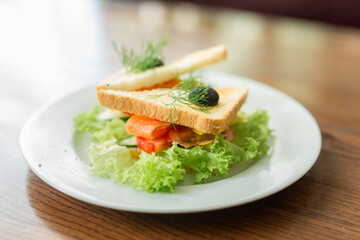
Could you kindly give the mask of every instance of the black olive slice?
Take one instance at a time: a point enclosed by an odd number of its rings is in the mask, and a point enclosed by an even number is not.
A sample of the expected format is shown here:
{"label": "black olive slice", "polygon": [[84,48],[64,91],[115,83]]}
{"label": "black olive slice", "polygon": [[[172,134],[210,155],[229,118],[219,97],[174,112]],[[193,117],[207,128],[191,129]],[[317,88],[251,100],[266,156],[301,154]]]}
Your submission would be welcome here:
{"label": "black olive slice", "polygon": [[145,69],[151,69],[157,67],[162,66],[164,65],[163,61],[159,60],[161,59],[155,58],[147,58],[145,61]]}
{"label": "black olive slice", "polygon": [[219,96],[216,90],[215,89],[203,86],[196,86],[198,87],[194,87],[190,92],[188,98],[191,103],[202,106],[215,106],[217,105],[219,100]]}

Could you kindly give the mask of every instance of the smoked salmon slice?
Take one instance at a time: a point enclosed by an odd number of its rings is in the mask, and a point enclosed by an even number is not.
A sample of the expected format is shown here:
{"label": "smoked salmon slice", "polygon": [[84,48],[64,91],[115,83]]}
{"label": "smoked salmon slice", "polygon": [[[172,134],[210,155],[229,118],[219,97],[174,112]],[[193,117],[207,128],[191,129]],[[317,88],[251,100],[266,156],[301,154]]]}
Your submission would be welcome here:
{"label": "smoked salmon slice", "polygon": [[126,129],[129,133],[143,138],[152,140],[155,139],[162,137],[168,132],[171,127],[171,123],[164,122],[138,115],[132,115],[128,120],[126,124]]}

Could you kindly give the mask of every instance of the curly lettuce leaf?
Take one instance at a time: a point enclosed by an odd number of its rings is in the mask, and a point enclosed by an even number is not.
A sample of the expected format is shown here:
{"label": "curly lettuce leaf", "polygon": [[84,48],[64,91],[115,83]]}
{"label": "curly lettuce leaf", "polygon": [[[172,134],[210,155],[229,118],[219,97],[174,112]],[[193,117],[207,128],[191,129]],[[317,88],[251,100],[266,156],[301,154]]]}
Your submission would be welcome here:
{"label": "curly lettuce leaf", "polygon": [[97,117],[103,110],[103,108],[98,105],[96,105],[91,111],[79,114],[78,116],[74,118],[74,127],[76,131],[85,133],[90,132],[88,133],[93,133],[100,130],[104,127],[104,121],[97,119]]}
{"label": "curly lettuce leaf", "polygon": [[98,131],[93,132],[93,135],[92,140],[96,141],[97,142],[102,143],[112,139],[117,139],[117,140],[128,137],[129,135],[127,131],[126,130],[125,125],[126,123],[122,120],[118,118],[114,118],[107,121],[105,121],[105,123],[102,129]]}
{"label": "curly lettuce leaf", "polygon": [[271,133],[271,131],[268,127],[269,116],[266,111],[262,110],[258,110],[252,114],[247,117],[246,121],[241,123],[237,123],[232,125],[231,126],[235,132],[235,139],[231,143],[237,146],[236,148],[234,145],[233,149],[239,156],[239,161],[243,160],[256,159],[260,158],[267,153],[270,147],[267,142]]}
{"label": "curly lettuce leaf", "polygon": [[192,168],[195,172],[195,183],[203,183],[210,179],[214,174],[221,176],[225,176],[229,169],[229,165],[233,162],[232,148],[228,146],[229,142],[223,139],[223,136],[217,135],[214,143],[206,147],[202,147],[198,146],[191,148],[187,149],[179,147],[175,142],[172,147],[162,153],[162,157],[163,156],[173,161],[179,160],[184,167]]}
{"label": "curly lettuce leaf", "polygon": [[121,171],[119,171],[113,176],[113,180],[122,183],[126,183],[130,184],[135,188],[139,186],[151,193],[154,192],[173,192],[175,186],[178,181],[182,181],[185,170],[179,160],[173,160],[153,154],[146,154],[144,151],[140,156],[139,160],[135,162],[135,164]]}
{"label": "curly lettuce leaf", "polygon": [[118,118],[109,119],[107,120],[99,119],[98,116],[104,109],[97,104],[91,111],[84,113],[79,114],[78,116],[74,118],[74,126],[77,132],[89,133],[93,134],[91,140],[99,143],[103,143],[110,140],[115,139],[119,140],[125,138],[130,135],[126,132],[125,123],[122,119]]}
{"label": "curly lettuce leaf", "polygon": [[134,162],[129,151],[127,147],[117,145],[115,139],[113,139],[100,144],[92,144],[88,149],[90,155],[90,159],[92,162],[92,166],[89,171],[96,176],[105,177],[110,177],[117,172],[132,166]]}

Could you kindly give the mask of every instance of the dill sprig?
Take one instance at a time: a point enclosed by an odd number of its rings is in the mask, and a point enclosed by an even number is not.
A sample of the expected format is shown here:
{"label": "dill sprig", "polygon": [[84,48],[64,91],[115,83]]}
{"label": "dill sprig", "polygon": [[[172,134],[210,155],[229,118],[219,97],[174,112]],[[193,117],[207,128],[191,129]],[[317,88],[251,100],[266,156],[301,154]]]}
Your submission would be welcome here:
{"label": "dill sprig", "polygon": [[123,43],[120,51],[117,46],[113,41],[114,48],[122,62],[122,63],[126,69],[127,73],[138,73],[143,72],[148,69],[155,68],[155,67],[163,65],[164,57],[163,52],[163,48],[169,43],[169,39],[165,37],[161,37],[155,44],[151,41],[142,44],[140,52],[136,53],[133,48],[128,48]]}
{"label": "dill sprig", "polygon": [[[201,102],[205,99],[205,93],[212,87],[204,83],[204,78],[200,75],[191,72],[186,78],[182,79],[176,77],[180,82],[175,86],[171,89],[161,89],[167,93],[156,95],[152,95],[151,97],[157,98],[162,96],[167,95],[171,98],[171,102],[162,102],[165,106],[169,107],[169,114],[167,120],[173,123],[173,110],[177,115],[177,107],[181,104],[185,105],[195,110],[207,113],[212,109]],[[200,86],[204,87],[195,94],[189,98],[189,94],[194,88]]]}

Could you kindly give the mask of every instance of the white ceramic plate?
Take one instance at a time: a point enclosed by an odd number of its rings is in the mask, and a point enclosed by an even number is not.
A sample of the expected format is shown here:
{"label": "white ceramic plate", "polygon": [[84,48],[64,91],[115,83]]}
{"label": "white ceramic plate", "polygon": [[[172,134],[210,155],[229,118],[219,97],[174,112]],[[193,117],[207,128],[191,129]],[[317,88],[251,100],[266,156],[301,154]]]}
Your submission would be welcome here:
{"label": "white ceramic plate", "polygon": [[110,179],[95,177],[88,172],[89,163],[86,151],[89,143],[85,138],[74,134],[73,123],[73,118],[82,112],[90,110],[97,103],[95,90],[94,86],[81,89],[60,98],[44,106],[34,113],[24,126],[20,136],[20,145],[26,160],[32,171],[48,184],[62,192],[73,197],[93,204],[115,209],[138,212],[155,213],[182,213],[208,211],[230,207],[243,204],[260,199],[275,193],[285,188],[299,179],[313,166],[319,154],[321,146],[321,135],[318,125],[310,113],[300,104],[290,97],[279,91],[255,81],[223,73],[210,72],[205,75],[216,87],[224,87],[245,84],[249,89],[249,96],[243,108],[248,114],[258,109],[263,109],[267,110],[271,118],[269,125],[274,131],[274,138],[271,143],[271,149],[267,155],[247,169],[224,179],[206,184],[177,186],[175,193],[156,193],[150,194],[140,189],[134,189],[126,185],[114,183]]}

